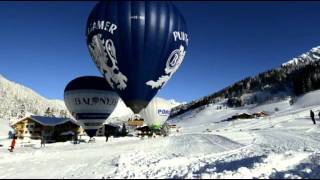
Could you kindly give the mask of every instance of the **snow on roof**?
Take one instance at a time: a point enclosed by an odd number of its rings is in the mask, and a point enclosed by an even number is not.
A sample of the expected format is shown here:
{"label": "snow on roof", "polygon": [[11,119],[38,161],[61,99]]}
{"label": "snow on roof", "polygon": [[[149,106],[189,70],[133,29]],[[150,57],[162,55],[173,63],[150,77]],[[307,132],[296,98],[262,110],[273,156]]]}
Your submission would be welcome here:
{"label": "snow on roof", "polygon": [[118,125],[113,123],[109,123],[104,125],[115,127],[117,128],[121,126]]}
{"label": "snow on roof", "polygon": [[77,125],[79,125],[77,121],[74,120],[69,118],[60,118],[56,117],[40,116],[30,115],[13,122],[11,125],[13,125],[19,122],[28,118],[29,118],[45,126],[54,126],[65,123],[69,121]]}

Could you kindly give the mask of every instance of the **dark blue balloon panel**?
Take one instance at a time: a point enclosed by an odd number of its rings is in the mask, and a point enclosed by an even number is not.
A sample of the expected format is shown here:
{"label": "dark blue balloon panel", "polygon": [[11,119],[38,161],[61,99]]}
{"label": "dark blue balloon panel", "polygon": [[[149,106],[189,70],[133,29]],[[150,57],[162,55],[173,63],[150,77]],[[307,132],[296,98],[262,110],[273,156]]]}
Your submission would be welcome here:
{"label": "dark blue balloon panel", "polygon": [[88,19],[86,31],[87,43],[90,54],[97,67],[104,76],[109,84],[113,87],[126,104],[136,113],[137,113],[148,104],[158,91],[171,77],[179,67],[182,62],[186,52],[188,44],[188,39],[186,23],[182,15],[172,3],[164,1],[108,1],[98,3],[92,11]]}

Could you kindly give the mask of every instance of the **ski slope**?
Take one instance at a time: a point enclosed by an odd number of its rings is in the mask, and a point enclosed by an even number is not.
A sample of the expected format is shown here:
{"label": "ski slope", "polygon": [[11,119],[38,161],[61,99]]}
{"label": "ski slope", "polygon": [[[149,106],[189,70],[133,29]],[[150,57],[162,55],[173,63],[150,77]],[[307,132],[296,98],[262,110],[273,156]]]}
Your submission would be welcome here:
{"label": "ski slope", "polygon": [[[22,147],[18,139],[17,149],[11,154],[7,149],[11,141],[7,140],[0,141],[4,146],[0,148],[0,178],[320,178],[320,125],[319,117],[315,117],[319,124],[314,125],[309,117],[310,108],[317,114],[320,109],[319,91],[314,91],[297,99],[293,105],[289,104],[289,99],[281,101],[239,108],[227,108],[217,109],[221,104],[210,105],[201,110],[196,109],[169,120],[169,123],[176,124],[179,132],[173,129],[169,137],[144,138],[134,137],[111,138],[106,143],[104,138],[98,136],[95,143],[83,143],[75,145],[70,142],[49,144],[44,148],[40,148],[40,141],[32,141],[33,146]],[[231,121],[227,119],[238,113],[253,113],[260,111],[267,111],[269,116],[252,119],[238,119]]]}

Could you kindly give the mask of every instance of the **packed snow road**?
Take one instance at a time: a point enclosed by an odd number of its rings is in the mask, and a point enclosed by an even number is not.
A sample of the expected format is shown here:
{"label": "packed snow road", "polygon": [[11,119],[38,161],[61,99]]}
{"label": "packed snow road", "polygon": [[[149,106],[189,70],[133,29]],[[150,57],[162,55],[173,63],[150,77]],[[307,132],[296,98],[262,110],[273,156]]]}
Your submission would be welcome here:
{"label": "packed snow road", "polygon": [[[97,139],[97,143],[84,143],[76,145],[69,143],[49,144],[44,148],[39,148],[40,144],[35,147],[30,147],[18,148],[14,153],[1,149],[0,165],[1,178],[19,178],[23,177],[34,178],[227,178],[225,177],[236,178],[279,177],[279,174],[292,169],[296,165],[312,156],[318,155],[314,153],[314,149],[319,149],[319,136],[314,139],[309,137],[314,133],[304,134],[293,134],[282,130],[277,131],[270,129],[268,130],[251,130],[247,132],[230,132],[226,131],[219,134],[198,133],[192,134],[174,134],[169,137],[160,137],[148,139],[131,138],[113,139],[106,143],[103,139]],[[221,136],[224,132],[226,136]],[[311,163],[310,166],[316,166]],[[313,172],[311,167],[309,171]]]}
{"label": "packed snow road", "polygon": [[96,143],[83,143],[78,145],[74,145],[70,143],[48,144],[45,148],[33,147],[17,148],[15,152],[11,153],[1,148],[0,169],[1,173],[0,178],[17,178],[21,177],[38,178],[110,178],[125,177],[123,178],[154,177],[171,177],[175,176],[180,177],[190,170],[184,169],[193,163],[200,162],[204,157],[217,156],[231,152],[245,146],[224,137],[218,135],[202,134],[188,134],[184,135],[178,135],[167,137],[160,137],[148,139],[131,138],[113,139],[106,143],[101,139],[97,139]]}

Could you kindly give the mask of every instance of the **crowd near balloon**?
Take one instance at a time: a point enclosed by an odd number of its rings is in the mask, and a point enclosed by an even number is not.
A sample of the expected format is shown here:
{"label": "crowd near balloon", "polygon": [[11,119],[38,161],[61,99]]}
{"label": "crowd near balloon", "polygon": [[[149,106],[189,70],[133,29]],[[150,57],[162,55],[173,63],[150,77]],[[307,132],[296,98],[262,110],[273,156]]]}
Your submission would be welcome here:
{"label": "crowd near balloon", "polygon": [[136,114],[140,114],[146,124],[150,127],[159,128],[166,121],[170,114],[170,109],[166,102],[160,99],[155,97],[157,93],[170,79],[177,70],[183,61],[188,47],[189,42],[186,23],[181,13],[171,2],[163,1],[107,1],[97,3],[89,15],[85,31],[87,47],[92,60],[103,77],[86,76],[77,78],[71,81],[66,87],[64,93],[65,104],[70,112],[80,123],[90,137],[94,136],[98,128],[100,128],[115,108],[119,98]]}

